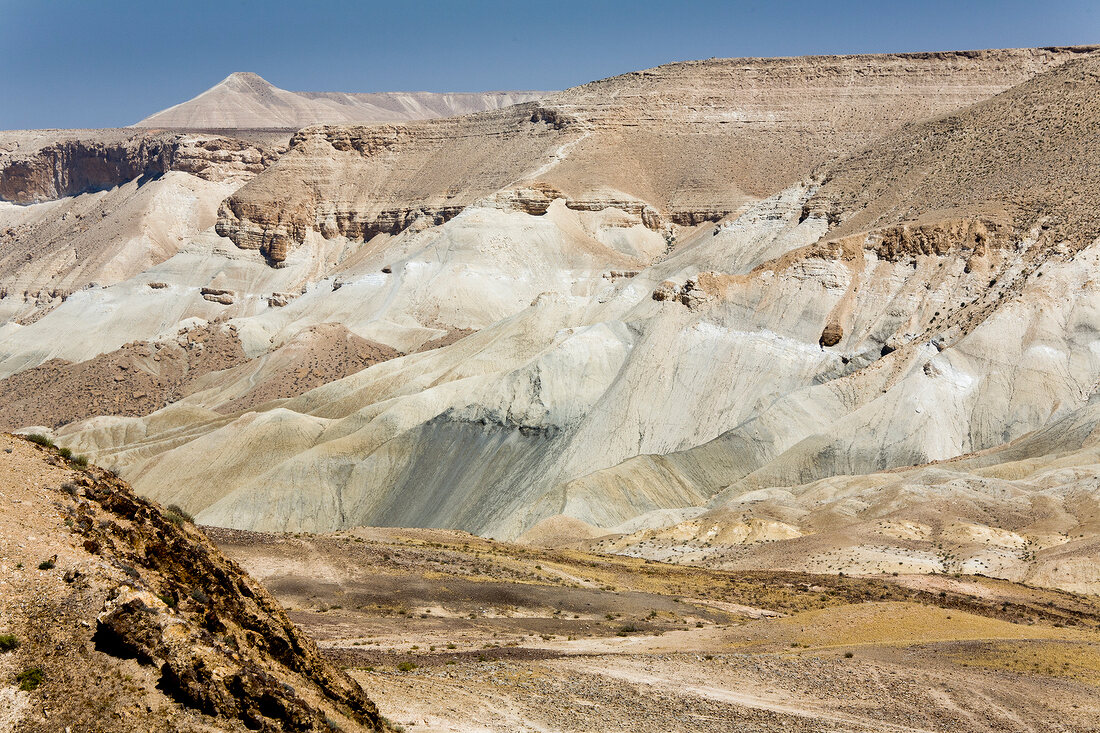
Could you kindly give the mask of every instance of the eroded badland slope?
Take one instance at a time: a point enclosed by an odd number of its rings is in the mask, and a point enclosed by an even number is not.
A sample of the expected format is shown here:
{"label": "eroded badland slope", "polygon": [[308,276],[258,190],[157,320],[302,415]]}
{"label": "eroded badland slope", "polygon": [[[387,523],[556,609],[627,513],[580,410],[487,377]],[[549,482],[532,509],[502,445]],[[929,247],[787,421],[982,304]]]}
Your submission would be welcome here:
{"label": "eroded badland slope", "polygon": [[[21,395],[26,424],[58,425],[57,439],[112,466],[149,497],[180,504],[209,524],[250,529],[324,531],[360,525],[435,526],[550,544],[598,542],[602,548],[680,561],[811,570],[963,569],[1084,591],[1094,591],[1095,479],[1092,396],[1100,379],[1095,343],[1098,82],[1093,48],[687,62],[596,82],[528,104],[450,119],[398,125],[310,127],[296,133],[288,151],[258,173],[235,176],[222,200],[207,199],[167,256],[110,282],[40,303],[29,295],[1,298],[0,375],[34,393],[48,379],[62,396],[93,379],[105,408],[53,411]],[[223,365],[184,345],[195,328],[240,350]],[[80,204],[100,192],[27,206],[19,216]],[[192,173],[173,172],[105,192],[144,191]],[[186,370],[153,356],[186,348]]]}
{"label": "eroded badland slope", "polygon": [[0,694],[0,729],[14,731],[104,730],[240,731],[249,730],[279,731],[384,730],[378,711],[356,683],[321,656],[314,643],[294,626],[276,601],[182,516],[136,497],[126,484],[100,469],[75,465],[53,450],[10,435],[0,436]]}

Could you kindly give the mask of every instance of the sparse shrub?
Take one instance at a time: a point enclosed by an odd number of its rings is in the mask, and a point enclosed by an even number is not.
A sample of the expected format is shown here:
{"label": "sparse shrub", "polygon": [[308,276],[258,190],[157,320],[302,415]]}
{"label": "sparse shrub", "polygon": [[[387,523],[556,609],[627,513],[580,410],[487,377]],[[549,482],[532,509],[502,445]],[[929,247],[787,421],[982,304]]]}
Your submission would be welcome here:
{"label": "sparse shrub", "polygon": [[25,436],[28,440],[39,445],[50,448],[56,447],[55,443],[48,437],[41,434],[36,433]]}
{"label": "sparse shrub", "polygon": [[28,692],[33,691],[43,684],[45,680],[45,673],[40,667],[31,667],[17,674],[16,679],[20,689]]}
{"label": "sparse shrub", "polygon": [[20,643],[18,639],[13,634],[0,634],[0,653],[11,651],[19,647]]}
{"label": "sparse shrub", "polygon": [[67,460],[72,459],[73,455],[71,449],[62,447],[58,451],[59,455],[63,458]]}
{"label": "sparse shrub", "polygon": [[38,568],[40,570],[49,570],[53,569],[56,565],[55,559],[51,558],[42,561],[39,563]]}
{"label": "sparse shrub", "polygon": [[178,527],[182,527],[186,523],[194,523],[193,516],[177,504],[170,504],[163,510],[163,516],[170,522]]}
{"label": "sparse shrub", "polygon": [[409,672],[417,668],[417,664],[410,662],[406,661],[398,664],[397,669],[402,672]]}
{"label": "sparse shrub", "polygon": [[79,486],[72,482],[66,482],[61,485],[61,489],[63,492],[75,497],[79,494]]}
{"label": "sparse shrub", "polygon": [[854,657],[854,653],[852,652],[845,652],[843,656],[847,659],[850,659]]}
{"label": "sparse shrub", "polygon": [[190,593],[190,597],[195,601],[202,604],[207,604],[210,602],[210,598],[201,588],[193,588]]}
{"label": "sparse shrub", "polygon": [[75,466],[79,468],[86,468],[89,462],[85,455],[76,455],[71,459],[71,463]]}
{"label": "sparse shrub", "polygon": [[617,636],[625,636],[632,633],[636,633],[640,630],[633,624],[628,624],[620,627],[616,633]]}

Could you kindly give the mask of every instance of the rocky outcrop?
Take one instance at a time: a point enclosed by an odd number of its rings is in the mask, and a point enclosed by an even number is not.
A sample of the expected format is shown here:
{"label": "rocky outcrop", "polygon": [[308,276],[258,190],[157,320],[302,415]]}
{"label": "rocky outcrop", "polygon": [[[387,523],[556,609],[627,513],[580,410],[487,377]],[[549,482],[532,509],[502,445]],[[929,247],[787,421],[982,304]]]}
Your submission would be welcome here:
{"label": "rocky outcrop", "polygon": [[[518,208],[537,214],[546,210],[551,191],[560,191],[571,206],[585,210],[620,205],[639,215],[652,230],[662,225],[694,226],[721,219],[753,199],[773,194],[821,165],[911,122],[972,104],[1083,53],[1081,49],[1026,49],[1022,50],[773,59],[717,59],[673,64],[595,82],[504,110],[404,125],[320,126],[298,131],[285,158],[227,199],[219,212],[218,232],[243,248],[260,250],[273,263],[280,262],[314,230],[326,238],[368,239],[380,233],[392,234],[418,223],[426,226],[447,221],[468,206],[504,189]],[[843,89],[844,104],[836,104],[838,89]]]}
{"label": "rocky outcrop", "polygon": [[235,298],[235,293],[229,290],[205,287],[200,289],[200,293],[204,299],[210,302],[218,303],[224,305],[233,305]]}
{"label": "rocky outcrop", "polygon": [[76,470],[55,450],[7,435],[0,465],[0,483],[7,498],[18,499],[18,510],[5,509],[0,546],[4,559],[39,564],[38,557],[51,557],[39,570],[6,577],[7,591],[0,600],[0,619],[20,640],[23,663],[37,665],[42,683],[35,704],[16,714],[17,729],[38,730],[90,729],[118,719],[128,731],[159,726],[175,730],[238,730],[322,732],[387,730],[372,702],[350,677],[326,661],[312,640],[299,631],[264,588],[221,554],[180,508],[163,509],[134,495],[126,484],[95,466]]}
{"label": "rocky outcrop", "polygon": [[278,146],[267,146],[234,138],[205,135],[190,135],[103,130],[62,132],[61,139],[34,133],[1,133],[0,162],[0,199],[21,204],[41,202],[93,191],[109,189],[131,180],[155,178],[171,170],[187,172],[211,181],[242,180],[262,171],[284,151]]}

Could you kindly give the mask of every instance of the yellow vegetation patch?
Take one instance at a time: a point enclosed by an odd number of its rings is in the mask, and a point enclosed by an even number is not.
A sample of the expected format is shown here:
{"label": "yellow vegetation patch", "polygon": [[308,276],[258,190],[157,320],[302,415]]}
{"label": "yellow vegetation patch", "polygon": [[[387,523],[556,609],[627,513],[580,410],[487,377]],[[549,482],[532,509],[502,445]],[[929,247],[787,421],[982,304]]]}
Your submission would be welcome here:
{"label": "yellow vegetation patch", "polygon": [[952,653],[951,657],[962,666],[1002,670],[1026,674],[1066,678],[1100,686],[1100,642],[1032,640],[998,642]]}
{"label": "yellow vegetation patch", "polygon": [[1095,634],[1072,629],[1017,624],[950,609],[900,602],[887,602],[837,606],[805,612],[783,619],[750,623],[738,629],[738,636],[747,637],[742,641],[734,640],[734,646],[772,642],[788,645],[798,644],[813,648],[875,644],[886,645],[903,645],[934,642],[991,640],[1083,640],[1095,638]]}

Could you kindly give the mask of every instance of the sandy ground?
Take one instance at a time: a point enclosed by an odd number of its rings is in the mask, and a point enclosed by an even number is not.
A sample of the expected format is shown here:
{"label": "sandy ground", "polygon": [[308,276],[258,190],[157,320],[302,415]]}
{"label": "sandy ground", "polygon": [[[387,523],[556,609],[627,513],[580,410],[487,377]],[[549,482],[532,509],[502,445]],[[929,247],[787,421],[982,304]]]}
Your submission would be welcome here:
{"label": "sandy ground", "polygon": [[779,573],[728,573],[570,551],[542,551],[445,531],[362,529],[335,535],[266,535],[210,529],[219,546],[265,583],[327,652],[361,682],[386,716],[413,731],[1077,731],[1100,729],[1100,606],[1095,599],[977,577],[921,576],[850,578]]}

